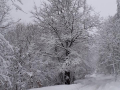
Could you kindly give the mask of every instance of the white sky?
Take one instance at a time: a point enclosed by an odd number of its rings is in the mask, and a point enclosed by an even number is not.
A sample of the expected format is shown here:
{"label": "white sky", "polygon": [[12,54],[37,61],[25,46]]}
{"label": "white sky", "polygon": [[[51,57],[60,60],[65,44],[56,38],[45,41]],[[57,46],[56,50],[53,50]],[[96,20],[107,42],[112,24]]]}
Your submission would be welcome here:
{"label": "white sky", "polygon": [[[107,16],[111,16],[115,15],[117,9],[115,8],[117,8],[116,1],[117,0],[87,0],[88,4],[92,6],[94,10],[100,14],[100,16],[101,16],[105,18],[109,17]],[[32,22],[32,20],[30,12],[31,11],[33,10],[34,2],[35,2],[37,6],[40,6],[41,2],[46,0],[21,0],[23,1],[23,5],[22,5],[18,3],[17,4],[21,6],[24,11],[28,13],[26,14],[24,13],[18,10],[17,10],[13,7],[11,14],[11,16],[12,16],[14,20],[23,19],[21,21],[26,23],[31,22]]]}

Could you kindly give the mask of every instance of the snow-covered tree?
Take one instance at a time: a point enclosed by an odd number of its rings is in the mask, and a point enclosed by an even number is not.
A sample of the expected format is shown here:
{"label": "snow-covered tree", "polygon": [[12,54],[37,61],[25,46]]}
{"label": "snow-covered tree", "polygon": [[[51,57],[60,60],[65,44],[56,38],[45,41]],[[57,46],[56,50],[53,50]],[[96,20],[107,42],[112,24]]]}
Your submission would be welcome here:
{"label": "snow-covered tree", "polygon": [[119,65],[120,67],[120,51],[119,53],[120,49],[119,47],[120,43],[120,16],[119,18],[120,12],[120,0],[117,0],[117,14],[113,17],[109,17],[108,20],[106,20],[100,28],[99,32],[98,30],[99,36],[99,49],[100,47],[99,55],[100,53],[99,64],[98,62],[99,66],[100,72],[112,74],[116,75],[119,74],[120,69]]}
{"label": "snow-covered tree", "polygon": [[[48,32],[52,34],[55,38],[56,41],[54,46],[55,46],[53,50],[54,50],[54,55],[52,54],[59,62],[64,64],[64,62],[66,66],[68,64],[65,62],[71,62],[71,58],[68,58],[75,54],[75,57],[78,59],[72,59],[72,61],[79,62],[83,61],[85,64],[85,59],[84,61],[83,57],[85,54],[87,56],[85,52],[82,51],[87,51],[89,46],[87,42],[89,38],[89,33],[87,32],[98,25],[98,18],[96,15],[92,15],[91,11],[91,7],[90,7],[86,4],[86,0],[55,0],[57,1],[52,0],[48,0],[48,2],[43,4],[45,5],[41,8],[34,7],[35,11],[33,12],[32,13],[35,20],[34,20],[41,28],[43,30],[48,33]],[[51,53],[51,51],[50,51],[46,53]],[[83,53],[83,55],[81,54]],[[77,58],[76,56],[77,54]],[[79,61],[76,61],[77,60]]]}
{"label": "snow-covered tree", "polygon": [[106,73],[117,75],[119,73],[120,67],[119,68],[120,63],[119,58],[120,60],[120,54],[119,50],[120,50],[119,46],[120,40],[120,29],[119,31],[120,26],[119,23],[120,25],[120,20],[116,14],[114,17],[110,17],[102,26],[102,28],[99,32],[100,36],[99,42],[100,46],[99,44],[100,48],[100,59],[99,57],[100,62],[99,65],[101,69],[100,71]]}
{"label": "snow-covered tree", "polygon": [[13,48],[9,43],[4,37],[1,33],[0,35],[0,63],[1,61],[0,66],[0,80],[1,86],[0,87],[1,89],[8,88],[12,87],[11,76],[9,75],[11,75],[9,67],[10,67],[12,59],[14,58],[13,55],[13,51],[14,53]]}
{"label": "snow-covered tree", "polygon": [[120,0],[116,0],[117,2],[117,17],[120,18]]}
{"label": "snow-covered tree", "polygon": [[5,28],[9,26],[11,24],[9,23],[8,22],[9,18],[9,14],[10,8],[7,4],[7,0],[1,0],[0,3],[0,32],[2,28],[2,31],[4,27]]}

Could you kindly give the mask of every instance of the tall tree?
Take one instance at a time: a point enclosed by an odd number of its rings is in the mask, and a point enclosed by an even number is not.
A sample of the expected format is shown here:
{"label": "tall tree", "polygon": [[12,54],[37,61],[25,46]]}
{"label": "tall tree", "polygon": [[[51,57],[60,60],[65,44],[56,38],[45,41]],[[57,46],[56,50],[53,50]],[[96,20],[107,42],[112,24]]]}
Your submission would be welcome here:
{"label": "tall tree", "polygon": [[[55,47],[54,49],[56,54],[54,55],[59,58],[58,59],[58,60],[63,63],[71,62],[70,58],[71,59],[70,55],[75,54],[76,56],[80,58],[76,60],[78,60],[81,61],[81,58],[80,60],[81,55],[80,54],[83,50],[87,49],[86,43],[84,43],[88,40],[89,36],[89,33],[87,32],[98,25],[98,18],[96,15],[92,15],[91,10],[92,12],[91,7],[90,7],[86,4],[86,0],[55,0],[57,1],[52,0],[48,0],[48,2],[44,4],[42,8],[37,8],[36,6],[34,7],[35,11],[33,12],[32,13],[35,20],[34,20],[42,29],[43,30],[48,33],[48,32],[53,34],[56,39]],[[82,51],[81,49],[81,51],[77,49],[78,48],[80,49],[81,46]],[[85,63],[85,59],[83,62]],[[76,61],[74,60],[72,60],[72,61]],[[84,46],[84,49],[82,49],[83,48]],[[69,67],[69,64],[68,65]]]}

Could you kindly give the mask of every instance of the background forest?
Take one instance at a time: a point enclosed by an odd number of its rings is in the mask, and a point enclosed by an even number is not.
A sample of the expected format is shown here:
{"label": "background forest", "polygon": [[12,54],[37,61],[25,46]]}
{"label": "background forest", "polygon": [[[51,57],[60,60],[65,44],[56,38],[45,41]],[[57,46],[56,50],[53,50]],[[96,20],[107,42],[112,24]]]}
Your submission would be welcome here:
{"label": "background forest", "polygon": [[[111,16],[107,19],[103,20],[92,8],[92,7],[87,4],[86,0],[47,0],[47,2],[43,3],[42,7],[38,7],[34,4],[34,9],[31,13],[33,17],[33,23],[29,23],[27,24],[18,22],[21,20],[15,21],[12,20],[9,14],[11,11],[10,7],[8,4],[8,0],[0,0],[0,90],[26,90],[32,88],[37,88],[47,86],[57,85],[62,84],[66,84],[65,76],[65,72],[69,72],[70,84],[74,83],[75,80],[80,79],[84,79],[86,75],[89,75],[94,73],[99,74],[113,75],[117,78],[120,73],[120,0],[117,0],[117,13],[113,16]],[[24,12],[19,6],[15,4],[15,1],[11,0],[14,7]],[[22,0],[17,1],[22,4]]]}

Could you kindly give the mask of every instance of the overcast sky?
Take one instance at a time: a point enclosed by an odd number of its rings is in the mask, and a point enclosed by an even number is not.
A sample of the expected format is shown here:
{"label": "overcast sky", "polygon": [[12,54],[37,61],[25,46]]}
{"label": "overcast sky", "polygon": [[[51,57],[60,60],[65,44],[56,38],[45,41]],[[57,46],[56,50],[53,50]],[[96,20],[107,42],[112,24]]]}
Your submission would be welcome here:
{"label": "overcast sky", "polygon": [[[116,1],[117,0],[87,0],[88,4],[92,6],[94,10],[100,14],[100,16],[104,17],[105,18],[109,17],[107,16],[111,16],[115,15],[117,9],[115,8],[117,8]],[[11,16],[15,19],[13,20],[23,19],[20,21],[24,22],[28,22],[26,23],[31,22],[32,22],[32,18],[30,12],[31,11],[33,10],[34,3],[32,2],[35,2],[37,6],[40,6],[41,2],[46,0],[21,0],[23,1],[23,5],[20,5],[18,2],[17,4],[21,6],[24,11],[28,13],[26,14],[24,13],[18,10],[17,10],[13,7],[11,14]]]}

